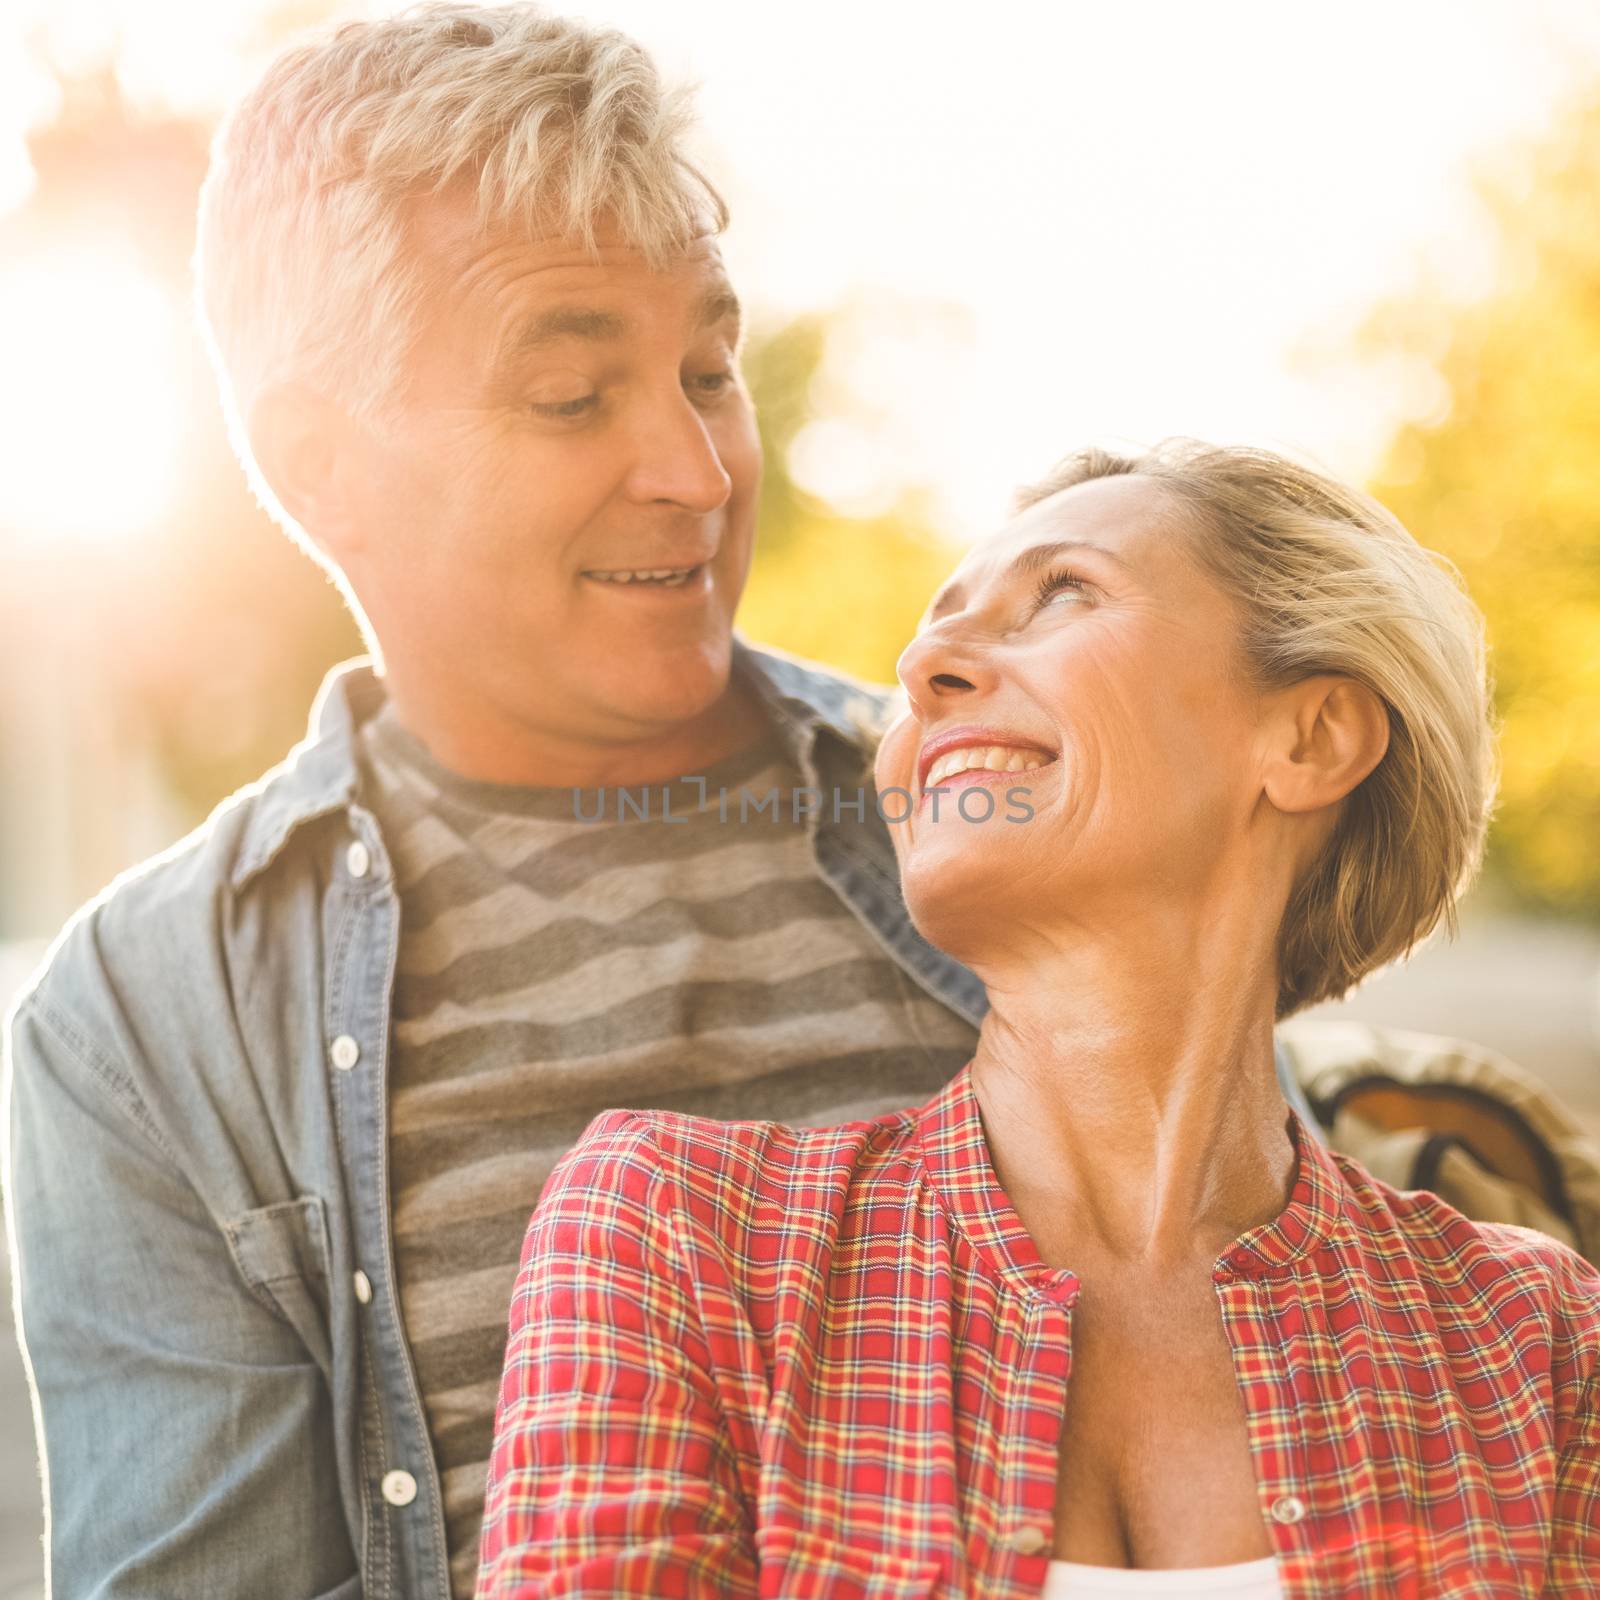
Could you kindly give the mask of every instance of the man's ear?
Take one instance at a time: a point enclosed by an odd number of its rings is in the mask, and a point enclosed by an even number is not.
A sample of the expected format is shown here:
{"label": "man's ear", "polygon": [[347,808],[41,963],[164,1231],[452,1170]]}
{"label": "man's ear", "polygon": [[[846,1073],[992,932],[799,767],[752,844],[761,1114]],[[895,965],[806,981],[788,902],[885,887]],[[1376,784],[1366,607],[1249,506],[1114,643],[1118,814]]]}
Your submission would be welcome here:
{"label": "man's ear", "polygon": [[363,434],[344,409],[299,386],[279,385],[263,390],[251,408],[248,421],[251,449],[261,473],[284,509],[315,545],[344,569],[348,558],[360,552],[364,524],[355,497],[367,476],[360,468]]}
{"label": "man's ear", "polygon": [[1382,699],[1366,686],[1348,677],[1325,675],[1303,681],[1278,694],[1268,729],[1270,743],[1263,767],[1263,785],[1266,796],[1278,810],[1288,813],[1312,812],[1339,802],[1374,770],[1387,751],[1390,732],[1389,714]]}

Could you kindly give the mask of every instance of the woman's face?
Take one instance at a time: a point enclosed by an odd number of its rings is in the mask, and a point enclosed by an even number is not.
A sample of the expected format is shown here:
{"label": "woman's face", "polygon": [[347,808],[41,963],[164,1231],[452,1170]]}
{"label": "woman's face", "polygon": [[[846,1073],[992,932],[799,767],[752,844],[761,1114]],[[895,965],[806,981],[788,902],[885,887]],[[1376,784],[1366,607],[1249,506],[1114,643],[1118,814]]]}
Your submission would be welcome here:
{"label": "woman's face", "polygon": [[[1096,921],[1164,900],[1198,905],[1261,803],[1258,697],[1239,653],[1237,611],[1191,555],[1193,533],[1166,492],[1151,478],[1094,479],[1038,503],[969,553],[933,601],[897,668],[911,705],[881,741],[876,774],[880,793],[897,787],[910,792],[909,816],[891,824],[909,908],[926,937],[961,957],[989,956],[996,940],[1050,931],[1053,919]],[[882,803],[890,820],[909,807],[907,800],[888,795]]]}

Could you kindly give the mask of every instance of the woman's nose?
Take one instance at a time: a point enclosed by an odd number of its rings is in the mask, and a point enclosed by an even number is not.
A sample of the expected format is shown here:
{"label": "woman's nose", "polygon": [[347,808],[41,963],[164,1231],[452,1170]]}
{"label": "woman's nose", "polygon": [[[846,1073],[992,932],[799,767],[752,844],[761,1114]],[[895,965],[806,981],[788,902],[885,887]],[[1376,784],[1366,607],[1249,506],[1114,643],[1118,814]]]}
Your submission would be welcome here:
{"label": "woman's nose", "polygon": [[897,675],[914,707],[923,712],[946,710],[953,704],[980,693],[989,683],[992,676],[980,650],[970,643],[963,643],[935,627],[919,635],[904,650],[897,664]]}

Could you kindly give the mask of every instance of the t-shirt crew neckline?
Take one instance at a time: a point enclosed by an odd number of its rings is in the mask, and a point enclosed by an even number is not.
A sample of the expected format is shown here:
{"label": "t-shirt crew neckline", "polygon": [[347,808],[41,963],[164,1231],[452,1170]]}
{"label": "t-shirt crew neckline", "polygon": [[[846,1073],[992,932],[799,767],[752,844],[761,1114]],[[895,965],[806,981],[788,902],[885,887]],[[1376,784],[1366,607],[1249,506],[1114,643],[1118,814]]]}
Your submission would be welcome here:
{"label": "t-shirt crew neckline", "polygon": [[[410,770],[454,805],[491,815],[511,815],[576,825],[660,820],[666,816],[685,817],[702,810],[717,811],[720,791],[734,792],[748,780],[785,760],[785,752],[769,721],[757,741],[706,766],[702,771],[647,784],[609,785],[598,788],[525,785],[466,777],[441,762],[420,738],[400,722],[391,701],[386,700],[366,725],[374,749],[385,759]],[[625,792],[632,804],[619,802]]]}

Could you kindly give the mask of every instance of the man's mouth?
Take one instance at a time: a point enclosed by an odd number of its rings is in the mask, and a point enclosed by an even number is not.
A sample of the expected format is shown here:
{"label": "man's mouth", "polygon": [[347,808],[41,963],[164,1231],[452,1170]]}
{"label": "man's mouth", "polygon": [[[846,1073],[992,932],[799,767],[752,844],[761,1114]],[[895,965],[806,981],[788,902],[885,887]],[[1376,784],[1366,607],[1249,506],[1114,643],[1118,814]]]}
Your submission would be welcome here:
{"label": "man's mouth", "polygon": [[702,571],[705,563],[699,563],[690,566],[649,569],[585,569],[581,576],[600,582],[615,585],[637,585],[662,588],[681,587]]}

